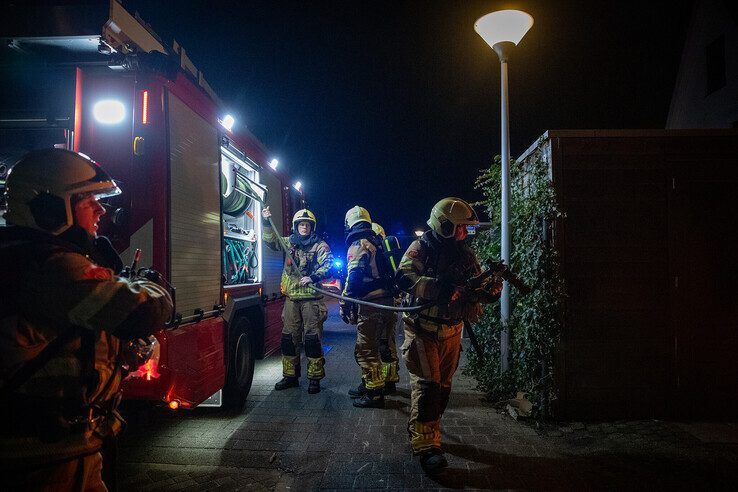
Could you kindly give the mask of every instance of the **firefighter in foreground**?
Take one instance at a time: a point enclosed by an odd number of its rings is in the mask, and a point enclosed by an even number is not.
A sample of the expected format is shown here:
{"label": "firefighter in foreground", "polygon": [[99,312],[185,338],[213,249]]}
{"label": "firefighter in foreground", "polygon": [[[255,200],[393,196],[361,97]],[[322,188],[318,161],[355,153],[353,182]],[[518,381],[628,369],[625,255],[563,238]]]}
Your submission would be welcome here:
{"label": "firefighter in foreground", "polygon": [[459,362],[462,332],[464,320],[475,323],[482,311],[480,302],[491,302],[498,297],[502,286],[497,280],[487,295],[467,293],[463,287],[467,280],[480,274],[481,268],[474,253],[465,242],[468,226],[478,224],[477,215],[468,203],[458,198],[444,198],[433,207],[428,223],[431,229],[410,245],[402,259],[397,274],[397,286],[408,294],[411,306],[432,303],[438,304],[419,313],[407,313],[403,316],[405,340],[401,350],[411,378],[411,407],[408,428],[413,453],[420,456],[420,463],[426,472],[433,473],[448,465],[441,449],[441,431],[440,420],[448,402],[453,375]]}
{"label": "firefighter in foreground", "polygon": [[162,327],[171,314],[172,302],[168,292],[154,282],[121,278],[104,266],[95,242],[99,220],[105,211],[97,199],[121,193],[116,184],[96,163],[77,153],[59,149],[48,149],[27,154],[15,165],[6,181],[7,227],[0,228],[0,359],[0,465],[3,480],[10,490],[107,490],[101,479],[102,458],[99,451],[104,440],[121,429],[123,422],[116,408],[120,398],[119,388],[124,367],[138,362],[123,348],[126,342],[146,337]]}
{"label": "firefighter in foreground", "polygon": [[[385,394],[390,394],[396,392],[396,385],[399,380],[399,370],[398,355],[396,341],[396,327],[398,319],[397,315],[393,313],[392,316],[387,316],[383,332],[380,336],[379,347],[381,357],[383,365],[383,375],[385,383]],[[380,224],[372,222],[372,229],[383,243],[387,235],[384,229]],[[386,257],[388,248],[383,248]]]}
{"label": "firefighter in foreground", "polygon": [[[347,252],[347,276],[343,295],[384,305],[393,306],[392,288],[393,284],[393,275],[382,253],[381,240],[373,230],[370,216],[367,210],[359,206],[355,206],[346,212],[345,221]],[[348,324],[357,324],[357,337],[355,347],[355,358],[361,369],[362,380],[357,389],[350,391],[350,395],[355,398],[353,405],[360,408],[383,408],[385,379],[383,372],[383,363],[380,351],[380,341],[385,335],[387,325],[395,322],[396,316],[392,312],[371,307],[342,301],[340,309],[342,319]]]}
{"label": "firefighter in foreground", "polygon": [[[305,208],[295,213],[292,222],[292,234],[282,239],[290,249],[287,253],[280,287],[283,294],[287,296],[282,313],[283,325],[281,344],[283,371],[283,378],[275,384],[276,391],[299,386],[299,378],[301,374],[300,357],[300,347],[304,344],[305,354],[308,360],[307,373],[309,380],[308,393],[313,394],[320,392],[320,381],[325,375],[322,342],[323,323],[327,318],[327,310],[321,295],[310,288],[311,284],[317,285],[328,276],[332,265],[332,256],[329,246],[315,233],[316,219],[313,213]],[[281,249],[278,239],[268,220],[272,213],[267,206],[262,212],[264,223],[263,239],[269,248],[277,251]]]}

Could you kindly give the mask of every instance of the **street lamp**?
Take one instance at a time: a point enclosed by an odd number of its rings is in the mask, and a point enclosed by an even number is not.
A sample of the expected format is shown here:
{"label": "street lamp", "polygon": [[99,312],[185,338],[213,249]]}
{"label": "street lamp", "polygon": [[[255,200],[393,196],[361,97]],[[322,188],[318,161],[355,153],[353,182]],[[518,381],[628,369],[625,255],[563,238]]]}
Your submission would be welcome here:
{"label": "street lamp", "polygon": [[[502,10],[487,14],[477,19],[474,26],[475,30],[498,55],[501,66],[501,155],[502,159],[501,208],[501,260],[510,265],[510,240],[509,217],[510,175],[508,79],[507,62],[513,49],[533,25],[533,17],[526,13],[516,10]],[[510,315],[510,284],[505,280],[500,300],[501,312],[500,320],[502,325],[501,340],[501,368],[504,373],[509,369],[509,337],[508,322]]]}

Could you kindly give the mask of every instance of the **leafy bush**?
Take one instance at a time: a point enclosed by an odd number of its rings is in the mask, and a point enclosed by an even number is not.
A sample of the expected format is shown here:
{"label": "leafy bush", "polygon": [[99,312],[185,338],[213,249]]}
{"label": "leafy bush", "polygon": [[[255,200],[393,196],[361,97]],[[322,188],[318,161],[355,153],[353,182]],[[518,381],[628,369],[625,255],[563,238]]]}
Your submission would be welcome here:
{"label": "leafy bush", "polygon": [[[510,229],[511,233],[511,269],[534,290],[525,297],[512,288],[511,293],[511,315],[508,325],[510,335],[509,358],[509,371],[502,373],[500,366],[500,335],[502,328],[499,318],[499,302],[486,306],[484,314],[474,328],[484,355],[480,358],[474,351],[470,352],[465,372],[475,377],[480,387],[494,401],[505,400],[514,397],[517,391],[525,391],[534,405],[534,416],[540,418],[550,415],[550,403],[555,397],[553,379],[554,369],[554,353],[560,336],[562,299],[564,295],[563,283],[559,274],[558,257],[552,242],[552,224],[562,216],[557,204],[553,186],[549,177],[549,168],[541,153],[537,151],[523,163],[511,161]],[[501,159],[498,154],[490,167],[482,171],[475,184],[485,198],[477,204],[485,207],[493,224],[491,229],[481,233],[474,244],[481,260],[500,258],[500,221]]]}

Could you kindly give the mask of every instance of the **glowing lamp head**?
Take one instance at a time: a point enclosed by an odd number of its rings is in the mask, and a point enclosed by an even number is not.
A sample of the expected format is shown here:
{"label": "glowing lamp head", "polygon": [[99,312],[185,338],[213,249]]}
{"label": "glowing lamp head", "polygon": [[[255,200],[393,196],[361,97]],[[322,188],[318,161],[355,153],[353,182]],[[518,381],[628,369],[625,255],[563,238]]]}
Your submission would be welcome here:
{"label": "glowing lamp head", "polygon": [[524,36],[533,25],[533,17],[525,12],[517,10],[502,10],[487,14],[477,19],[474,25],[475,30],[492,49],[495,45],[502,42],[511,42],[516,45],[521,41]]}
{"label": "glowing lamp head", "polygon": [[414,233],[416,237],[420,237],[422,236],[424,231],[420,230],[415,230]]}
{"label": "glowing lamp head", "polygon": [[228,114],[223,117],[224,118],[220,121],[221,125],[228,131],[231,131],[235,122],[235,118],[232,115]]}
{"label": "glowing lamp head", "polygon": [[94,104],[93,109],[93,115],[96,121],[103,124],[111,125],[120,123],[125,119],[126,111],[124,104],[120,101],[111,99],[106,100],[101,100]]}
{"label": "glowing lamp head", "polygon": [[297,192],[302,192],[302,188],[303,186],[301,182],[302,181],[296,181],[293,186],[295,190],[299,191]]}
{"label": "glowing lamp head", "polygon": [[276,170],[278,166],[279,162],[278,159],[275,158],[270,161],[269,165],[271,169]]}

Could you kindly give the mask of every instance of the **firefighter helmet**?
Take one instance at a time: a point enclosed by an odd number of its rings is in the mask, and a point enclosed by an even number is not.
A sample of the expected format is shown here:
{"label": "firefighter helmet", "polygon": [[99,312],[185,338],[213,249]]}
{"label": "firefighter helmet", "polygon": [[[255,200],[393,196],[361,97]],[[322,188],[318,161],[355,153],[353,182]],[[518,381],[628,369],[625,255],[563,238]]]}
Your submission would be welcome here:
{"label": "firefighter helmet", "polygon": [[95,162],[85,155],[67,150],[53,148],[30,152],[21,158],[15,165],[9,174],[6,183],[6,193],[7,211],[4,216],[8,223],[46,231],[54,235],[61,234],[74,224],[74,220],[72,200],[75,195],[92,194],[99,198],[117,195],[121,192],[114,180]]}
{"label": "firefighter helmet", "polygon": [[304,221],[310,222],[312,226],[311,232],[314,232],[316,227],[317,223],[315,216],[310,210],[306,209],[301,209],[296,212],[293,217],[292,222],[293,229],[296,233],[298,224]]}
{"label": "firefighter helmet", "polygon": [[385,238],[386,237],[386,233],[384,229],[380,224],[372,222],[371,226],[374,233],[381,237],[381,238]]}
{"label": "firefighter helmet", "polygon": [[369,212],[364,208],[357,205],[348,210],[345,216],[345,228],[347,231],[356,224],[360,222],[366,222],[371,225],[371,218]]}
{"label": "firefighter helmet", "polygon": [[454,236],[456,226],[461,225],[473,225],[480,224],[476,213],[469,203],[461,199],[453,197],[449,197],[441,200],[434,205],[427,223],[437,234],[445,238],[450,238]]}

